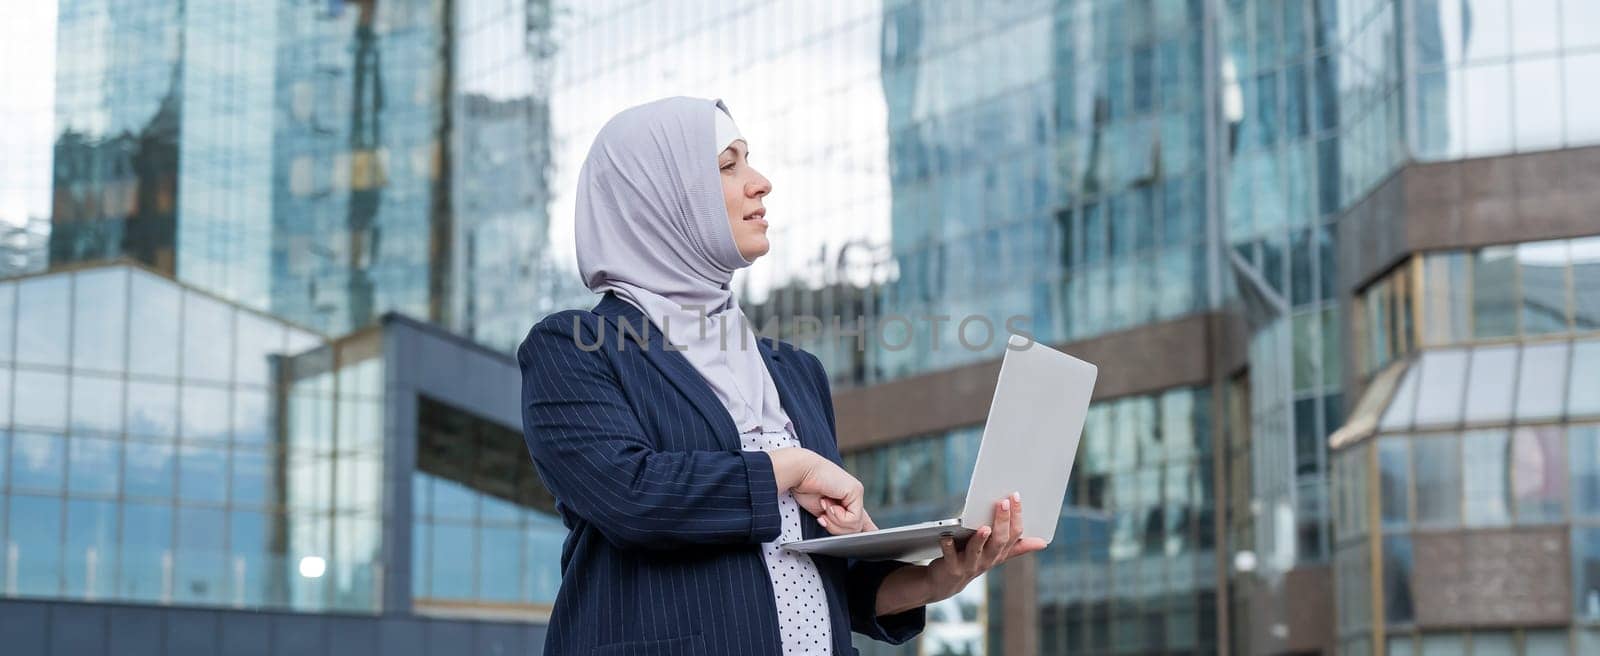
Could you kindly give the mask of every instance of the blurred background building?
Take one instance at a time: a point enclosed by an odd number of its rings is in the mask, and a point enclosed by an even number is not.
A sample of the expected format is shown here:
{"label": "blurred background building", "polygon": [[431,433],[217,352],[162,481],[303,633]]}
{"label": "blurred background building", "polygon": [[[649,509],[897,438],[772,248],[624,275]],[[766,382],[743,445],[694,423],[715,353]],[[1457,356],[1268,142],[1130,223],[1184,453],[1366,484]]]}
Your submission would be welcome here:
{"label": "blurred background building", "polygon": [[1600,54],[1600,3],[1588,0],[884,0],[880,2],[461,0],[299,0],[284,2],[59,0],[49,229],[10,229],[0,306],[0,642],[29,653],[235,653],[535,653],[558,580],[562,528],[522,449],[510,350],[541,315],[594,302],[575,275],[570,221],[576,175],[593,135],[616,110],[668,94],[724,98],[770,179],[773,252],[735,281],[748,314],[820,356],[831,372],[842,447],[882,523],[942,517],[965,491],[1007,328],[1019,328],[1102,366],[1060,527],[1049,551],[1008,565],[931,613],[927,635],[905,648],[863,643],[863,654],[1583,654],[1600,652],[1600,215]]}

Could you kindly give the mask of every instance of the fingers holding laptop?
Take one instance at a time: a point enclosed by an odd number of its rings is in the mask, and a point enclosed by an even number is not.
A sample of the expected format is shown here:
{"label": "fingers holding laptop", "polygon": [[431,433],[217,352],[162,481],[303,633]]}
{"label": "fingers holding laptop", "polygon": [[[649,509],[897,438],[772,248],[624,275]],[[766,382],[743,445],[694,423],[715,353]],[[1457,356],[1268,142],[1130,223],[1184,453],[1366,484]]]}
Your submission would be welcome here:
{"label": "fingers holding laptop", "polygon": [[928,565],[928,575],[935,588],[936,600],[942,600],[959,592],[970,582],[987,571],[1011,558],[1041,550],[1048,544],[1043,539],[1022,537],[1023,530],[1022,503],[1019,494],[1014,494],[995,503],[992,523],[979,528],[961,548],[957,548],[954,538],[947,537],[940,541],[943,557]]}

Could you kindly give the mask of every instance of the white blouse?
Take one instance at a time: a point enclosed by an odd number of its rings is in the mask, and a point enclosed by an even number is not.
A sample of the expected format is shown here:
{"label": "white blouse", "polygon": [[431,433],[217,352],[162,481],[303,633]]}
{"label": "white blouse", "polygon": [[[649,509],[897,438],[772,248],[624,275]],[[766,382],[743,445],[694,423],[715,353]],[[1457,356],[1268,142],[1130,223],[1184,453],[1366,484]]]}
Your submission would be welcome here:
{"label": "white blouse", "polygon": [[[802,521],[808,517],[790,492],[784,492],[778,498],[781,520],[781,533],[777,541],[762,544],[764,558],[772,584],[779,623],[783,656],[819,656],[832,654],[831,620],[824,588],[817,568],[809,555],[781,550],[779,543],[802,538]],[[771,451],[781,448],[802,446],[793,431],[793,423],[789,422],[782,431],[764,431],[759,428],[741,435],[741,448],[745,451]]]}

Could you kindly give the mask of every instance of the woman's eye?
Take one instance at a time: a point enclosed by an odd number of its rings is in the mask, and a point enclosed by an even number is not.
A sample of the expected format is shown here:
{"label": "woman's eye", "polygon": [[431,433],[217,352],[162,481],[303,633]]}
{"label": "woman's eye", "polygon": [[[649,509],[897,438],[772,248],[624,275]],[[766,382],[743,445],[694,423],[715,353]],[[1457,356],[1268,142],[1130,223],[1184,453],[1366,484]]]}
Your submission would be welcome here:
{"label": "woman's eye", "polygon": [[736,165],[731,162],[722,165],[720,170],[730,170]]}

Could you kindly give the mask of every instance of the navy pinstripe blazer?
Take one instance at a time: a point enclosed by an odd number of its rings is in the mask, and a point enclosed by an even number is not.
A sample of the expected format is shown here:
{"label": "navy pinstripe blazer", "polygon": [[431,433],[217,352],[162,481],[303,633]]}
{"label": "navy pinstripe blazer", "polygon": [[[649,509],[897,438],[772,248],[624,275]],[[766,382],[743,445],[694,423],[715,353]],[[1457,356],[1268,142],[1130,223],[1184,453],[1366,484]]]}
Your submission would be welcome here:
{"label": "navy pinstripe blazer", "polygon": [[[781,533],[776,484],[768,455],[742,451],[733,419],[698,372],[680,353],[667,349],[662,335],[637,308],[608,292],[593,309],[557,312],[536,323],[519,348],[525,440],[540,476],[558,500],[557,509],[570,532],[561,555],[562,582],[552,613],[545,649],[546,655],[752,655],[780,653],[779,629],[770,581],[759,547]],[[835,655],[852,655],[851,631],[898,645],[916,636],[925,624],[924,608],[886,617],[875,617],[876,592],[884,577],[901,564],[816,557],[831,609]],[[758,337],[759,347],[802,445],[834,461],[839,462],[829,384],[818,358],[785,342]],[[827,534],[815,522],[803,522],[806,538]]]}

